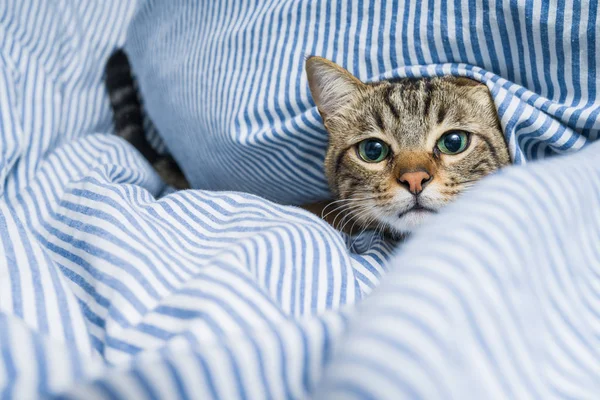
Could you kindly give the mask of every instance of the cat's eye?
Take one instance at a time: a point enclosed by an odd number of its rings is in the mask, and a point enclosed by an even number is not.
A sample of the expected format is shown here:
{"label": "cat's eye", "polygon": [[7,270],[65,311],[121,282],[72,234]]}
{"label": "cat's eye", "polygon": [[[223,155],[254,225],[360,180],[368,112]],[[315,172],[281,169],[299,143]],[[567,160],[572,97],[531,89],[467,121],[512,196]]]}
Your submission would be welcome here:
{"label": "cat's eye", "polygon": [[467,148],[468,144],[468,133],[461,131],[450,131],[441,136],[437,143],[437,147],[439,151],[445,154],[452,155],[459,154]]}
{"label": "cat's eye", "polygon": [[358,153],[361,159],[366,162],[373,163],[377,163],[383,161],[388,156],[389,152],[389,146],[385,143],[377,139],[366,139],[359,143],[358,148]]}

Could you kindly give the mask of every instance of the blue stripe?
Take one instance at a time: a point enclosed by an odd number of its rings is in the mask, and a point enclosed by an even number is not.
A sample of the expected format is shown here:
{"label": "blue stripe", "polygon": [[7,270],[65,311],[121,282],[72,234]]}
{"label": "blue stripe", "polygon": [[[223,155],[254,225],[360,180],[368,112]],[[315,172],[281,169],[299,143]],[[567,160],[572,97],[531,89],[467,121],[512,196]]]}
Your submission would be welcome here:
{"label": "blue stripe", "polygon": [[571,34],[571,47],[572,55],[571,66],[574,96],[573,103],[577,104],[582,96],[580,76],[580,51],[579,34],[580,26],[581,6],[581,2],[573,2]]}
{"label": "blue stripe", "polygon": [[403,59],[403,65],[412,65],[413,61],[410,56],[409,47],[408,33],[409,19],[409,13],[411,2],[404,2],[403,10],[401,14],[403,16],[402,21],[402,28],[401,39]]}
{"label": "blue stripe", "polygon": [[554,99],[554,85],[552,82],[552,78],[550,74],[553,69],[552,66],[553,64],[550,58],[550,37],[548,32],[550,3],[543,1],[541,2],[540,23],[540,31],[542,46],[542,59],[544,63],[544,78],[545,90],[541,94],[552,100]]}
{"label": "blue stripe", "polygon": [[13,393],[15,381],[17,374],[16,368],[14,362],[13,356],[10,351],[11,347],[9,344],[11,339],[10,332],[10,325],[6,316],[2,314],[0,317],[0,349],[2,358],[1,359],[4,371],[4,376],[6,377],[7,381],[5,385],[0,392],[0,398],[3,400],[13,399]]}
{"label": "blue stripe", "polygon": [[[557,18],[555,22],[556,34],[554,40],[556,51],[557,63],[560,65],[565,65],[564,45],[563,41],[564,25],[564,18]],[[557,69],[558,81],[560,91],[560,95],[558,99],[559,102],[563,103],[568,93],[565,80],[564,71]],[[566,0],[557,0],[556,9],[557,15],[563,15],[566,7]]]}
{"label": "blue stripe", "polygon": [[[590,2],[589,7],[587,37],[588,48],[586,52],[588,56],[586,61],[587,61],[586,67],[587,67],[588,82],[595,82],[596,80],[597,67],[596,62],[596,28],[598,13],[598,2]],[[593,103],[596,97],[597,89],[596,85],[588,83],[586,90],[588,93],[588,105]]]}
{"label": "blue stripe", "polygon": [[455,62],[455,57],[452,50],[448,27],[448,3],[443,1],[440,4],[441,15],[440,18],[440,30],[441,30],[443,46],[446,54],[445,59],[446,62]]}
{"label": "blue stripe", "polygon": [[457,38],[454,40],[458,48],[459,54],[459,58],[467,62],[468,58],[464,41],[463,26],[462,13],[462,4],[455,3],[454,14],[455,29],[451,37]]}
{"label": "blue stripe", "polygon": [[[6,219],[3,214],[3,212],[0,212],[0,238],[2,241],[6,264],[16,266],[16,258],[12,244],[12,240],[8,232],[8,227]],[[13,312],[18,316],[23,317],[23,306],[21,296],[21,290],[20,277],[17,270],[13,269],[11,274],[9,274],[11,291],[10,293],[12,301]]]}
{"label": "blue stripe", "polygon": [[423,51],[422,46],[425,46],[425,43],[422,43],[420,39],[421,37],[420,27],[421,13],[421,7],[415,3],[415,11],[413,29],[413,35],[415,39],[416,44],[414,49],[416,53],[417,61],[416,59],[417,64],[421,65],[425,64],[424,54]]}
{"label": "blue stripe", "polygon": [[519,64],[520,77],[521,81],[520,84],[525,87],[529,87],[529,83],[527,77],[527,71],[525,65],[525,58],[523,40],[523,35],[521,31],[520,21],[519,8],[516,0],[511,0],[511,9],[510,7],[511,15],[512,27],[511,32],[514,31],[514,35],[516,39],[517,47],[517,57]]}
{"label": "blue stripe", "polygon": [[475,56],[474,62],[479,66],[483,68],[484,64],[480,46],[479,45],[479,40],[476,25],[473,21],[477,20],[476,15],[476,5],[475,0],[469,0],[468,6],[468,10],[470,23],[470,36],[472,48]]}
{"label": "blue stripe", "polygon": [[515,81],[515,74],[514,70],[515,66],[509,39],[510,37],[504,16],[503,1],[499,0],[495,0],[496,5],[495,9],[497,20],[497,27],[499,30],[500,36],[502,41],[501,45],[503,50],[503,56],[507,67],[506,71],[507,75],[506,78],[510,81]]}
{"label": "blue stripe", "polygon": [[176,397],[182,400],[187,400],[191,398],[185,388],[183,379],[180,374],[181,373],[178,368],[176,364],[172,362],[167,352],[163,351],[163,356],[166,360],[166,367],[172,380],[175,384],[176,390],[177,390]]}
{"label": "blue stripe", "polygon": [[142,374],[138,370],[134,370],[131,374],[131,377],[138,383],[140,388],[142,389],[142,393],[144,397],[150,400],[157,400],[159,399],[156,394],[156,392],[152,386],[151,382]]}
{"label": "blue stripe", "polygon": [[529,53],[529,60],[531,67],[532,78],[533,84],[533,90],[537,93],[541,93],[542,87],[539,79],[537,65],[539,62],[539,54],[536,53],[535,47],[534,28],[533,24],[527,22],[532,21],[534,17],[533,14],[534,1],[530,0],[526,2],[524,10],[525,12],[525,27],[527,38],[528,47]]}

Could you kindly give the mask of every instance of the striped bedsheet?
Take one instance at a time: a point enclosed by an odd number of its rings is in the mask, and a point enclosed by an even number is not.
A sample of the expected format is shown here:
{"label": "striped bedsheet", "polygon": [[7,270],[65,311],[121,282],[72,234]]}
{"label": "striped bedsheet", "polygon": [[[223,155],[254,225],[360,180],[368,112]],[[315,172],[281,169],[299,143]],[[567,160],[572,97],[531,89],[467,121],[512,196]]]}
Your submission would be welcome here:
{"label": "striped bedsheet", "polygon": [[337,62],[365,81],[407,76],[464,75],[486,83],[492,92],[515,163],[520,164],[554,154],[576,151],[598,137],[600,84],[597,69],[600,51],[597,1],[495,0],[228,0],[208,1],[186,0],[144,0],[129,29],[126,47],[138,78],[148,112],[194,187],[218,190],[241,190],[286,204],[303,204],[329,196],[322,163],[328,138],[309,91],[303,69],[305,56],[318,55]]}
{"label": "striped bedsheet", "polygon": [[[487,0],[401,2],[395,1],[149,1],[140,3],[117,0],[7,0],[0,3],[0,399],[60,398],[64,399],[285,398],[528,398],[596,398],[600,390],[600,298],[600,144],[593,143],[600,127],[596,71],[597,3],[565,0],[516,2]],[[326,138],[299,71],[306,49],[339,61],[367,80],[388,76],[449,73],[464,74],[485,81],[493,92],[517,165],[487,179],[398,248],[372,235],[347,238],[304,210],[271,202],[298,203],[327,196],[318,162]],[[206,189],[234,189],[239,191],[192,190],[172,194],[135,150],[112,134],[109,106],[102,84],[102,68],[111,50],[125,43],[127,30],[149,113],[161,132],[168,121],[207,153],[193,155],[203,161],[196,183]],[[267,164],[255,178],[240,182],[233,169],[253,168],[253,159],[240,144],[281,150],[283,164],[305,183],[302,187]],[[256,78],[275,68],[243,67],[242,87],[232,88],[233,77],[210,75],[232,64],[227,52],[288,66],[274,75],[267,92],[260,92]],[[210,143],[228,144],[235,161],[221,166],[223,188],[213,179],[215,172]],[[152,62],[149,51],[162,61],[186,53],[187,72]],[[178,37],[202,26],[196,37],[211,51],[201,52],[188,41],[183,52]],[[172,105],[161,111],[159,98],[150,96],[152,72]],[[287,37],[258,35],[256,28],[275,25],[290,27]],[[202,56],[218,66],[208,70],[193,61]],[[553,153],[572,153],[524,165],[525,160],[543,158]],[[249,45],[255,42],[280,51],[276,55]],[[248,122],[230,110],[253,110]],[[196,117],[209,124],[212,129],[197,131]],[[197,98],[182,85],[199,83]],[[171,149],[174,130],[167,129],[165,139]]]}

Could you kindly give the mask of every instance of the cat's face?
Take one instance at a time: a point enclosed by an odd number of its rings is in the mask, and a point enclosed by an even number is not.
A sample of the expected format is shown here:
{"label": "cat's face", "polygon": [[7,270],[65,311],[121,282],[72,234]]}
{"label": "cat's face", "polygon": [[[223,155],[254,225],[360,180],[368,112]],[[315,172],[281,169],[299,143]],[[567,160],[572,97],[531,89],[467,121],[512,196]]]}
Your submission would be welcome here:
{"label": "cat's face", "polygon": [[339,199],[338,206],[360,226],[378,228],[394,233],[410,231],[481,178],[510,163],[510,158],[492,99],[486,86],[470,79],[449,77],[364,84],[338,65],[319,57],[310,57],[306,66],[311,91],[330,137],[325,163],[325,170],[333,194]]}

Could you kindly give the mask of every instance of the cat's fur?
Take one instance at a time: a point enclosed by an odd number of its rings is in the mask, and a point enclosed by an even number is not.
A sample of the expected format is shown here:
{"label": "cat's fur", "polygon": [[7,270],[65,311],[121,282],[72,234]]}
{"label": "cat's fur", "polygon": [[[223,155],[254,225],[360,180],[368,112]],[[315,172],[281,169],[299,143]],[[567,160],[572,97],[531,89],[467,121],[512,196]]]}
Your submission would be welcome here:
{"label": "cat's fur", "polygon": [[[491,95],[485,85],[467,78],[445,77],[408,79],[365,84],[337,64],[320,57],[311,57],[305,62],[310,89],[329,135],[329,144],[325,160],[325,171],[332,192],[337,199],[330,208],[342,212],[340,227],[378,228],[385,232],[395,234],[410,231],[483,177],[510,163],[510,157]],[[390,154],[384,162],[366,163],[357,154],[357,143],[368,138],[378,138],[390,146]],[[469,135],[469,145],[462,153],[454,155],[443,154],[436,150],[437,140],[446,132],[454,130],[466,131]],[[400,178],[405,174],[424,174],[422,191],[417,195],[411,193],[412,188]]]}
{"label": "cat's fur", "polygon": [[178,189],[189,189],[189,184],[181,170],[175,161],[171,156],[160,154],[151,146],[144,133],[142,104],[138,96],[138,92],[127,56],[120,48],[112,54],[105,67],[105,81],[111,104],[116,134],[131,143],[148,161],[166,184]]}

